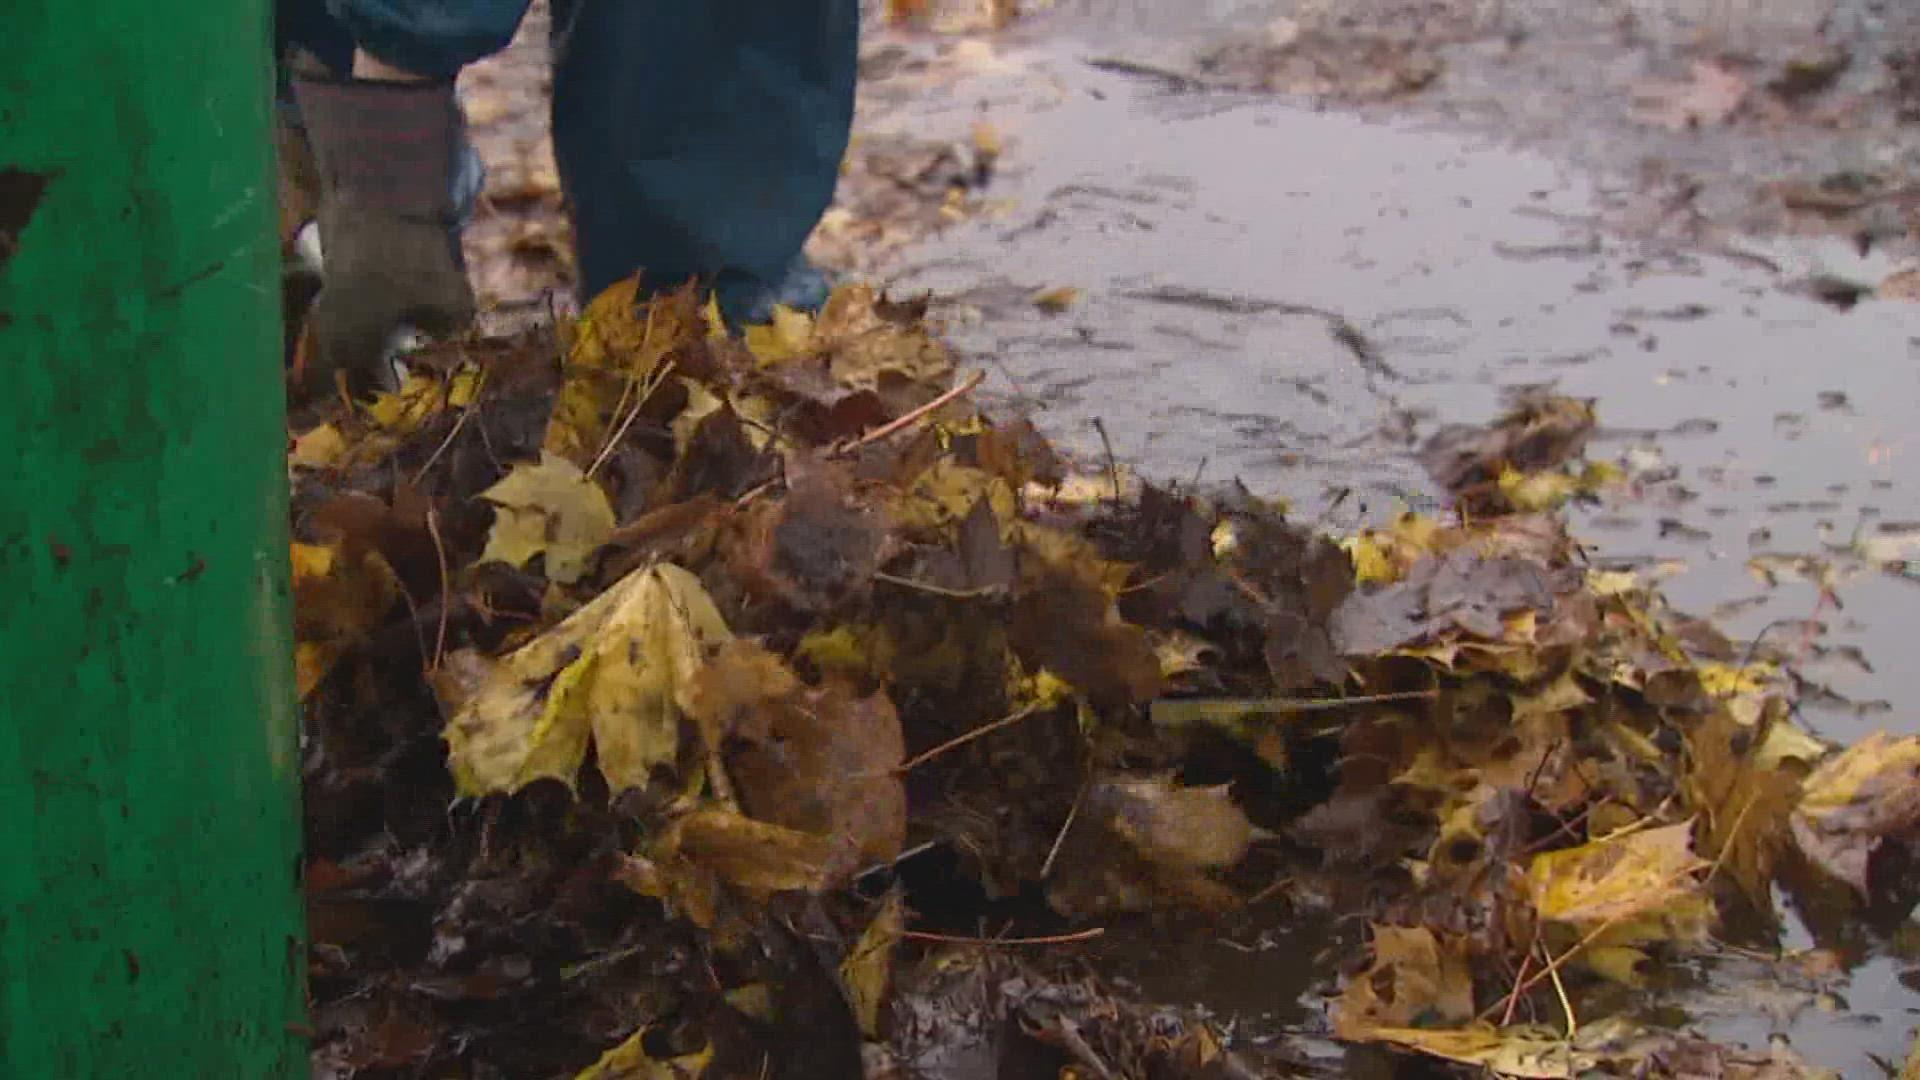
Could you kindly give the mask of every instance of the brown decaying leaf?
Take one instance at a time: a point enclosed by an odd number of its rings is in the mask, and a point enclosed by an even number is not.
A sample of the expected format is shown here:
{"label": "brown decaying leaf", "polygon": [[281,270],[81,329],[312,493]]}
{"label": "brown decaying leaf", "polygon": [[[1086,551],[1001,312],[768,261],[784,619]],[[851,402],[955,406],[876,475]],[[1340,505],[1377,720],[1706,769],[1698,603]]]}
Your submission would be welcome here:
{"label": "brown decaying leaf", "polygon": [[756,819],[832,838],[864,863],[886,862],[898,854],[904,842],[906,825],[905,790],[898,771],[905,755],[899,719],[885,692],[861,696],[839,681],[817,688],[804,687],[776,656],[746,642],[734,642],[695,679],[692,710],[713,746],[730,739],[725,760],[744,809]]}
{"label": "brown decaying leaf", "polygon": [[1241,862],[1254,838],[1254,829],[1225,786],[1184,787],[1165,777],[1111,777],[1092,782],[1062,841],[1048,897],[1057,909],[1073,914],[1142,910],[1176,905],[1223,911],[1237,903],[1234,893],[1213,876]]}
{"label": "brown decaying leaf", "polygon": [[1473,978],[1464,939],[1441,935],[1426,927],[1375,925],[1372,929],[1372,963],[1365,971],[1349,979],[1335,1010],[1334,1028],[1339,1038],[1366,1041],[1374,1029],[1443,1026],[1468,1022],[1474,1015]]}
{"label": "brown decaying leaf", "polygon": [[1864,895],[1870,893],[1872,857],[1884,841],[1920,833],[1920,736],[1896,737],[1884,731],[1878,731],[1820,764],[1806,779],[1792,822],[1793,833],[1803,853],[1826,872],[1847,883]]}
{"label": "brown decaying leaf", "polygon": [[1750,87],[1746,78],[1718,64],[1700,61],[1693,64],[1688,79],[1668,81],[1650,81],[1636,93],[1636,115],[1644,122],[1676,130],[1686,130],[1723,124],[1733,116],[1747,99]]}

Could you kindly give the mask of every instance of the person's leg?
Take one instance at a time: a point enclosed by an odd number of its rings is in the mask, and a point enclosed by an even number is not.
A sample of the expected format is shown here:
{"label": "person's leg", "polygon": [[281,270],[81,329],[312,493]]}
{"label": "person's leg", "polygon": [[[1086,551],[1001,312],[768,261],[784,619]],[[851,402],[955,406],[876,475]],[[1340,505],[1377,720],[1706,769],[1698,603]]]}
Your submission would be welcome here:
{"label": "person's leg", "polygon": [[651,0],[555,0],[554,129],[557,160],[574,215],[583,300],[640,270],[645,286],[669,288],[697,275],[713,281],[730,320],[756,322],[773,302],[790,300],[804,242],[831,201],[851,129],[857,58],[859,0]]}

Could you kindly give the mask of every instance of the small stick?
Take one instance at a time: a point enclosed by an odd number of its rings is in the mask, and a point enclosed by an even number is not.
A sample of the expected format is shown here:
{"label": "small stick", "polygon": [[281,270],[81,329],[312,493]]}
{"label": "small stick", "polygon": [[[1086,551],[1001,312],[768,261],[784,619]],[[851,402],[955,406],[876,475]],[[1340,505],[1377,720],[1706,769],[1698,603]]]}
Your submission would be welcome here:
{"label": "small stick", "polygon": [[1117,459],[1106,428],[1102,419],[1096,416],[1091,422],[1101,439],[1107,459],[1114,500],[1118,503],[1122,498],[1122,490]]}
{"label": "small stick", "polygon": [[[1570,1041],[1577,1037],[1578,1025],[1576,1016],[1557,969],[1550,967],[1551,980],[1564,1013],[1567,1024],[1566,1039]],[[1547,952],[1543,942],[1539,947],[1542,954]]]}
{"label": "small stick", "polygon": [[1506,1008],[1498,1026],[1505,1027],[1511,1022],[1521,997],[1519,989],[1524,983],[1535,952],[1541,943],[1542,923],[1536,918],[1535,933],[1524,955],[1514,981],[1514,988],[1507,997]]}
{"label": "small stick", "polygon": [[449,565],[435,510],[430,505],[427,515],[428,529],[436,551],[441,589],[439,615],[433,656],[428,668],[430,672],[438,670],[443,658],[451,602]]}
{"label": "small stick", "polygon": [[1350,707],[1403,701],[1432,699],[1438,696],[1438,690],[1421,690],[1362,695],[1341,698],[1307,699],[1276,698],[1270,699],[1172,699],[1169,703],[1200,712],[1277,713],[1330,711]]}
{"label": "small stick", "polygon": [[1082,782],[1070,810],[1050,848],[1039,875],[1043,881],[1049,877],[1066,839],[1081,807],[1088,785]]}
{"label": "small stick", "polygon": [[611,433],[600,451],[584,474],[591,477],[611,454],[639,416],[646,403],[671,374],[675,363],[671,359],[662,364],[656,376],[649,377],[638,398],[615,431]]}
{"label": "small stick", "polygon": [[914,579],[876,571],[872,576],[875,581],[881,582],[912,590],[955,599],[972,599],[990,595],[1003,590],[990,586],[967,589],[953,589]]}
{"label": "small stick", "polygon": [[867,433],[853,442],[834,452],[834,456],[843,456],[865,446],[881,441],[913,425],[947,404],[971,392],[983,382],[985,377],[985,371],[974,371],[963,381],[931,401]]}
{"label": "small stick", "polygon": [[897,767],[894,771],[900,773],[907,772],[931,759],[995,731],[1009,726],[1034,714],[1040,708],[1035,704],[956,737],[925,751]]}
{"label": "small stick", "polygon": [[464,408],[446,436],[412,478],[411,485],[418,486],[426,474],[437,462],[461,431],[477,407],[477,401]]}
{"label": "small stick", "polygon": [[1075,933],[1051,936],[1018,938],[987,938],[955,936],[916,931],[904,931],[901,938],[943,944],[1010,947],[1015,946],[1040,946],[1077,943],[1092,940],[1104,935],[1105,929],[1097,927]]}

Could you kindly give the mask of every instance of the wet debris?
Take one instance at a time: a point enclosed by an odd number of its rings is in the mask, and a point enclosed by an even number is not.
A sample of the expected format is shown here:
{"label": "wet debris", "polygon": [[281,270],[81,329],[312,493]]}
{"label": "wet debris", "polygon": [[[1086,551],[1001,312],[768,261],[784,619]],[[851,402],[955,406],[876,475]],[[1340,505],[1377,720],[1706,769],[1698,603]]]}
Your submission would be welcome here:
{"label": "wet debris", "polygon": [[1420,92],[1440,77],[1445,64],[1431,43],[1414,36],[1383,33],[1360,27],[1311,25],[1282,18],[1271,24],[1263,38],[1231,42],[1201,56],[1195,69],[1207,85],[1218,88],[1274,93],[1307,98],[1351,103],[1383,101]]}
{"label": "wet debris", "polygon": [[[1534,394],[1489,428],[1452,430],[1425,455],[1458,506],[1347,536],[1321,536],[1243,488],[1200,493],[1074,472],[1028,422],[980,415],[968,401],[979,381],[925,325],[925,306],[847,285],[817,317],[789,311],[735,336],[690,288],[642,302],[627,281],[557,328],[419,350],[398,391],[321,407],[290,434],[317,1076],[1226,1078],[1312,1070],[1290,1047],[1240,1045],[1231,1027],[1096,979],[1075,951],[1123,920],[1331,905],[1371,926],[1363,947],[1326,972],[1338,1038],[1513,1075],[1806,1075],[1797,1059],[1750,1055],[1633,1023],[1606,993],[1713,950],[1731,911],[1773,912],[1773,890],[1811,890],[1841,907],[1902,889],[1914,823],[1911,740],[1874,740],[1838,756],[1792,721],[1793,682],[1771,656],[1742,657],[1632,574],[1589,567],[1554,508],[1596,481],[1578,457],[1595,424],[1590,404]],[[1890,559],[1895,535],[1857,538]]]}

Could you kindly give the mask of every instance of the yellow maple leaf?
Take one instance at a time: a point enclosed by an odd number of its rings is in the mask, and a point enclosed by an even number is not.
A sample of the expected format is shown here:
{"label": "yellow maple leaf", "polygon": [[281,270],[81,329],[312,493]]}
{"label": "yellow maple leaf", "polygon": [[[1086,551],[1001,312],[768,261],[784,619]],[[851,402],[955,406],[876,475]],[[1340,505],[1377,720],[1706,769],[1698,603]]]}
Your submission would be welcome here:
{"label": "yellow maple leaf", "polygon": [[668,563],[636,570],[553,628],[486,668],[477,687],[446,725],[450,766],[461,794],[511,793],[541,778],[557,779],[572,787],[590,738],[596,748],[598,766],[613,792],[648,786],[653,769],[676,761],[681,718],[688,713],[694,677],[711,648],[732,638],[724,621],[694,574]]}
{"label": "yellow maple leaf", "polygon": [[404,434],[413,431],[448,404],[446,389],[437,377],[425,372],[411,372],[397,390],[377,394],[373,401],[364,406],[366,413],[380,428]]}
{"label": "yellow maple leaf", "polygon": [[1485,1068],[1497,1076],[1554,1079],[1581,1075],[1599,1063],[1596,1055],[1575,1049],[1564,1037],[1550,1030],[1518,1026],[1497,1030],[1485,1024],[1460,1029],[1376,1028],[1364,1033],[1367,1040],[1385,1042],[1431,1056]]}
{"label": "yellow maple leaf", "polygon": [[521,464],[481,495],[496,506],[495,519],[480,561],[498,561],[522,568],[536,555],[545,555],[545,575],[556,583],[569,584],[580,579],[590,558],[615,529],[615,518],[605,492],[568,459],[545,452],[539,465]]}
{"label": "yellow maple leaf", "polygon": [[1654,915],[1698,893],[1695,873],[1709,865],[1692,851],[1692,823],[1682,822],[1537,855],[1528,870],[1529,893],[1535,909],[1547,920],[1577,925],[1619,923],[1644,915]]}
{"label": "yellow maple leaf", "polygon": [[789,308],[783,305],[775,305],[770,323],[745,327],[744,335],[747,346],[762,366],[775,366],[812,352],[816,336],[814,318],[805,312]]}
{"label": "yellow maple leaf", "polygon": [[1342,1037],[1364,1039],[1371,1029],[1408,1027],[1423,1022],[1456,1023],[1471,1019],[1474,1010],[1473,981],[1464,939],[1440,936],[1428,928],[1376,924],[1373,928],[1373,962],[1367,971],[1349,980],[1336,1009],[1335,1029]]}
{"label": "yellow maple leaf", "polygon": [[716,1052],[710,1044],[696,1053],[663,1060],[648,1055],[643,1043],[647,1028],[642,1028],[602,1055],[594,1064],[576,1074],[576,1080],[697,1080],[705,1074]]}

